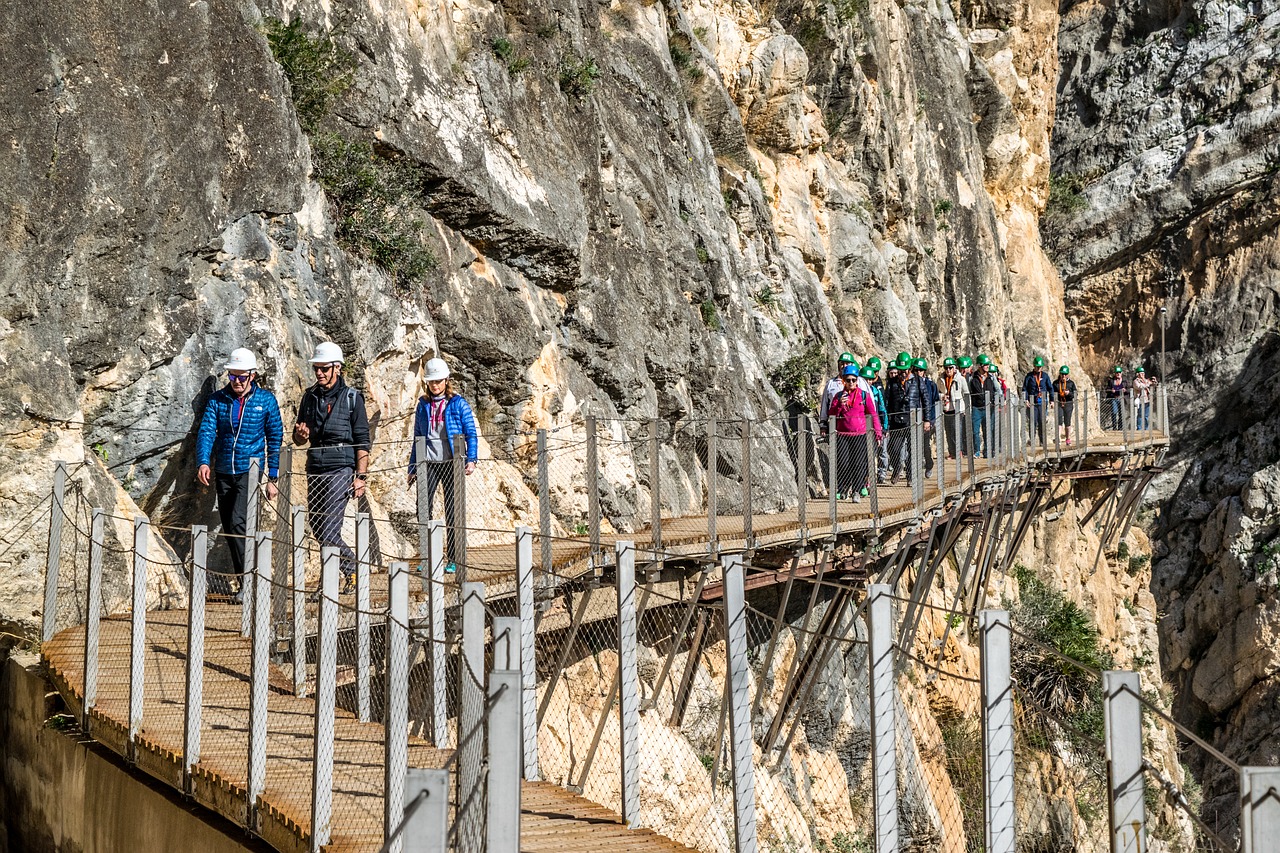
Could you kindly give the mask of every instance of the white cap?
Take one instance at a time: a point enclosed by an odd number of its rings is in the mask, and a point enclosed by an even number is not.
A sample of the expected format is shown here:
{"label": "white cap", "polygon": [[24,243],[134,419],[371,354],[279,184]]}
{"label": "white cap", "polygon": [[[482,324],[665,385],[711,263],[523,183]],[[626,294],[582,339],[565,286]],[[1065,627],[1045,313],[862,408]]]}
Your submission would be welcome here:
{"label": "white cap", "polygon": [[311,364],[318,364],[341,363],[345,360],[342,350],[336,343],[330,342],[323,342],[318,344],[310,361]]}
{"label": "white cap", "polygon": [[432,358],[427,361],[426,366],[425,381],[432,381],[441,380],[449,378],[451,374],[448,366],[444,360],[440,358]]}
{"label": "white cap", "polygon": [[256,371],[258,367],[257,361],[253,352],[246,348],[237,348],[231,352],[228,362],[224,366],[224,370]]}

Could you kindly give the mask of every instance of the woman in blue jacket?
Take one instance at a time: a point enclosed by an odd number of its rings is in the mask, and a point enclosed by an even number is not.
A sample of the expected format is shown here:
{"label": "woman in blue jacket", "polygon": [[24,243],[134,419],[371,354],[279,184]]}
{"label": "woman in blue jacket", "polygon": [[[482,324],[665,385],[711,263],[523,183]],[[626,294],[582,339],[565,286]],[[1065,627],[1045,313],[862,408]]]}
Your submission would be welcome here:
{"label": "woman in blue jacket", "polygon": [[[443,485],[447,532],[447,572],[456,571],[455,530],[466,521],[456,517],[452,473],[454,438],[464,436],[466,443],[465,475],[471,475],[475,469],[478,455],[478,437],[474,415],[470,406],[463,397],[455,392],[450,381],[450,370],[442,358],[428,359],[424,380],[428,393],[420,398],[415,413],[413,445],[409,462],[408,484],[413,485],[419,473],[426,478],[424,482],[428,497],[428,515],[433,513],[435,491],[439,485]],[[423,439],[424,457],[418,458],[419,439]]]}

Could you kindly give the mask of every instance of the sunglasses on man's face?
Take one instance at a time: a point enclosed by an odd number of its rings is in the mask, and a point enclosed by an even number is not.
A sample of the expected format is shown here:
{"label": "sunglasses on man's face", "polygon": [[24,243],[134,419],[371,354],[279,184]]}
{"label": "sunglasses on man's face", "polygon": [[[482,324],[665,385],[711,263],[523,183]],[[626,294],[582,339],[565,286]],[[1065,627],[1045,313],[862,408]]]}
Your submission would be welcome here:
{"label": "sunglasses on man's face", "polygon": [[228,380],[231,382],[238,383],[250,381],[253,375],[249,373],[244,373],[242,374],[228,374]]}
{"label": "sunglasses on man's face", "polygon": [[339,364],[330,364],[326,365],[314,365],[313,368],[314,372],[319,373],[327,373],[338,368]]}

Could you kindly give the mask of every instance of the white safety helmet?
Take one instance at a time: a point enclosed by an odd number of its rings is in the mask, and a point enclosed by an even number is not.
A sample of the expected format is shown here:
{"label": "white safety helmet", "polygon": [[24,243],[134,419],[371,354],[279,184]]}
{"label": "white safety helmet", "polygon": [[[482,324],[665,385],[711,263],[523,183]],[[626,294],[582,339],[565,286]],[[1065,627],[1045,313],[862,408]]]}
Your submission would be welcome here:
{"label": "white safety helmet", "polygon": [[246,348],[237,348],[231,352],[229,359],[224,366],[224,370],[251,371],[256,371],[258,368],[257,360],[253,352]]}
{"label": "white safety helmet", "polygon": [[448,379],[451,375],[449,367],[443,359],[439,358],[432,358],[427,361],[426,366],[425,381],[434,381]]}
{"label": "white safety helmet", "polygon": [[320,364],[341,363],[345,361],[344,356],[340,346],[332,342],[323,342],[318,344],[310,361],[311,364]]}

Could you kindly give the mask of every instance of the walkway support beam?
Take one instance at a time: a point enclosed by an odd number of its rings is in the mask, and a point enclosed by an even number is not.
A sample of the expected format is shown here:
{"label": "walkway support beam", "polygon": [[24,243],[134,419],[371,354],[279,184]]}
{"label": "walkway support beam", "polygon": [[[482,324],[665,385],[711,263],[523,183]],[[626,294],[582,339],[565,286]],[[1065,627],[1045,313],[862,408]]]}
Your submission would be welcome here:
{"label": "walkway support beam", "polygon": [[879,853],[897,853],[899,846],[899,833],[897,789],[896,718],[897,700],[893,645],[892,588],[886,584],[870,584],[868,588],[868,621],[873,789],[875,850]]}
{"label": "walkway support beam", "polygon": [[1105,738],[1111,822],[1112,853],[1145,853],[1145,813],[1142,744],[1142,730],[1139,675],[1135,672],[1105,671],[1103,677]]}
{"label": "walkway support beam", "polygon": [[758,846],[756,831],[756,809],[753,760],[754,744],[750,717],[749,664],[747,657],[747,628],[744,569],[741,555],[734,554],[723,557],[724,587],[723,601],[727,639],[727,671],[730,726],[736,853],[756,853]]}
{"label": "walkway support beam", "polygon": [[1016,846],[1014,788],[1014,714],[1011,677],[1010,620],[1008,612],[1003,610],[985,610],[980,613],[983,763],[985,792],[984,805],[987,845],[987,853],[1014,853]]}

